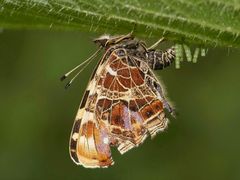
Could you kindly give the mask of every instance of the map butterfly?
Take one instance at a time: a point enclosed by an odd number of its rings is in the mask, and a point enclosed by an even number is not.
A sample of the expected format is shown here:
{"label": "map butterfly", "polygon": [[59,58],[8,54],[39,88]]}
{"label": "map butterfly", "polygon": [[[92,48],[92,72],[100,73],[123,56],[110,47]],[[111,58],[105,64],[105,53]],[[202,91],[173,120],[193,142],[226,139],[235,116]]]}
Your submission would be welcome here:
{"label": "map butterfly", "polygon": [[[106,167],[113,165],[114,161],[112,160],[110,146],[117,147],[118,151],[122,154],[139,145],[145,140],[149,134],[152,138],[159,132],[163,131],[168,126],[168,119],[165,114],[165,109],[174,116],[173,109],[164,94],[162,85],[152,71],[162,69],[170,65],[175,59],[175,51],[173,47],[168,49],[164,52],[155,50],[156,46],[164,40],[163,38],[149,48],[146,47],[145,43],[134,38],[132,34],[117,36],[110,36],[104,35],[93,41],[100,45],[100,49],[85,62],[89,63],[96,55],[100,50],[104,49],[104,55],[96,67],[92,75],[82,100],[75,119],[70,138],[70,155],[73,161],[77,164],[89,168]],[[62,80],[82,65],[82,64],[63,76]]]}

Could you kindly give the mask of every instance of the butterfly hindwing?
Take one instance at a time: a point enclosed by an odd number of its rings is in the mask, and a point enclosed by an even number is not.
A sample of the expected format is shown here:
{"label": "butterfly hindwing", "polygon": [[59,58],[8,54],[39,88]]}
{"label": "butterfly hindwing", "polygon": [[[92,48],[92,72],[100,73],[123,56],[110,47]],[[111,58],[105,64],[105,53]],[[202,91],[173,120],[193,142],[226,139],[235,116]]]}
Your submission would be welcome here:
{"label": "butterfly hindwing", "polygon": [[[102,120],[107,121],[109,125],[109,130],[111,138],[115,140],[111,144],[117,146],[119,151],[123,153],[143,142],[149,132],[153,136],[159,131],[163,130],[167,125],[168,121],[163,111],[163,104],[161,95],[156,93],[149,84],[146,83],[147,77],[153,75],[147,71],[150,70],[144,61],[137,62],[135,59],[130,57],[124,49],[119,48],[113,51],[107,62],[99,85],[101,86],[102,90],[98,98],[96,109],[96,113],[99,119]],[[145,66],[146,71],[142,70],[142,66]],[[155,80],[159,83],[155,77],[151,77]],[[121,52],[121,56],[117,55]],[[143,65],[138,66],[139,63]]]}

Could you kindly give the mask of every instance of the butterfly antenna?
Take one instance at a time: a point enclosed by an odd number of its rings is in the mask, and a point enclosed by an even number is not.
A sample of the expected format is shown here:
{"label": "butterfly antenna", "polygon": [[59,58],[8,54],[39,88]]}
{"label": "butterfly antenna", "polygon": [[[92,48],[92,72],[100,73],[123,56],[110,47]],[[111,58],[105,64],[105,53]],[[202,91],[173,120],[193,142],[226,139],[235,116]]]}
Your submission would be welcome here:
{"label": "butterfly antenna", "polygon": [[88,63],[87,66],[89,63],[88,62],[92,60],[94,58],[95,58],[102,48],[101,46],[98,50],[87,59],[83,62],[71,70],[65,74],[60,78],[61,81],[65,80],[68,76],[80,67],[87,63]]}
{"label": "butterfly antenna", "polygon": [[164,41],[165,41],[165,38],[163,37],[160,39],[150,47],[146,49],[149,49],[147,50],[155,49],[158,45]]}
{"label": "butterfly antenna", "polygon": [[93,58],[89,61],[88,62],[88,63],[80,69],[76,75],[66,84],[65,89],[68,89],[73,82],[82,71],[92,62]]}

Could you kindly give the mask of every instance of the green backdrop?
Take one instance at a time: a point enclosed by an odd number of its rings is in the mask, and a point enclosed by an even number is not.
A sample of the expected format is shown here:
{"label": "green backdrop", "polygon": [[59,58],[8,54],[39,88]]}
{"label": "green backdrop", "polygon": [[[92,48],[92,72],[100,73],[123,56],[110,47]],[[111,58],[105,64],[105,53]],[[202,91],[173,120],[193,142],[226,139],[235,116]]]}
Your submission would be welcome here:
{"label": "green backdrop", "polygon": [[107,169],[86,169],[80,166],[76,166],[71,160],[68,153],[68,141],[74,118],[92,70],[98,59],[84,71],[67,91],[64,88],[64,84],[59,81],[60,76],[88,57],[96,50],[96,46],[90,41],[98,35],[73,32],[22,31],[11,31],[5,30],[0,35],[0,151],[0,179],[47,179],[112,180],[130,180],[134,179],[143,180],[173,180],[227,179],[236,180],[240,179],[240,69],[240,50],[214,48],[210,49],[206,57],[200,57],[197,64],[183,62],[180,69],[175,69],[173,66],[165,70],[155,72],[164,82],[168,91],[168,96],[174,103],[179,114],[177,119],[172,119],[168,129],[152,140],[148,138],[143,145],[130,151],[124,155],[120,155],[116,150],[112,150],[115,165]]}

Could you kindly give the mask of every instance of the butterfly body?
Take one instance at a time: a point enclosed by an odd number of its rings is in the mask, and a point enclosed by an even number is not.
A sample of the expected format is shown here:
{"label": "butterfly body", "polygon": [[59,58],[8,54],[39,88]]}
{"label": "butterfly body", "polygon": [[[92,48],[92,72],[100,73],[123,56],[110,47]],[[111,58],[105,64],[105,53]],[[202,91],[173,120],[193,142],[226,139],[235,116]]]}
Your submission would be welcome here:
{"label": "butterfly body", "polygon": [[171,114],[172,108],[164,96],[163,89],[161,84],[152,71],[152,69],[162,69],[171,64],[175,57],[174,49],[169,49],[165,52],[161,52],[151,49],[147,49],[144,43],[135,39],[130,35],[114,37],[101,37],[95,40],[101,47],[105,48],[105,53],[103,57],[99,62],[91,78],[75,119],[70,139],[70,153],[71,157],[75,163],[91,168],[102,167],[107,167],[113,164],[110,147],[111,146],[117,147],[120,153],[122,154],[139,145],[145,140],[148,135],[154,137],[158,132],[163,131],[167,126],[168,120],[163,109],[167,109]]}

